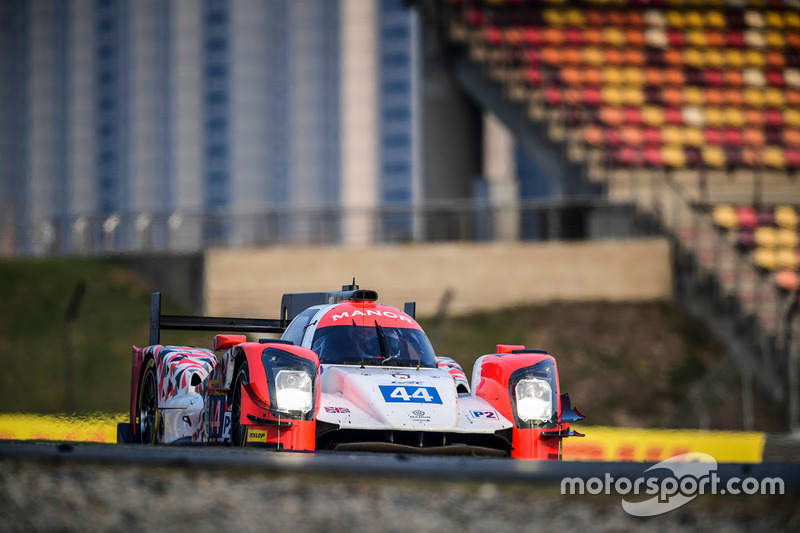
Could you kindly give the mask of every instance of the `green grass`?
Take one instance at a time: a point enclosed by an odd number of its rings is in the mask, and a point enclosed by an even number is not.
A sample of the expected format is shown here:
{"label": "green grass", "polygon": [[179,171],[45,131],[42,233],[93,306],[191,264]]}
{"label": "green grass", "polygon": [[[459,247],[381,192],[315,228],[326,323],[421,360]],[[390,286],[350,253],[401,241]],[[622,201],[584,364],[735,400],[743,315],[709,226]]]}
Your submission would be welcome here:
{"label": "green grass", "polygon": [[[87,259],[53,260],[0,260],[0,412],[56,413],[65,411],[65,316],[68,304],[76,285],[82,280],[86,283],[86,290],[74,328],[75,407],[77,412],[125,412],[129,401],[131,350],[133,343],[140,346],[148,344],[149,295],[152,289],[128,269],[112,262]],[[207,336],[173,334],[162,341],[179,343],[194,340],[208,344]],[[173,313],[179,310],[165,301],[165,312]]]}

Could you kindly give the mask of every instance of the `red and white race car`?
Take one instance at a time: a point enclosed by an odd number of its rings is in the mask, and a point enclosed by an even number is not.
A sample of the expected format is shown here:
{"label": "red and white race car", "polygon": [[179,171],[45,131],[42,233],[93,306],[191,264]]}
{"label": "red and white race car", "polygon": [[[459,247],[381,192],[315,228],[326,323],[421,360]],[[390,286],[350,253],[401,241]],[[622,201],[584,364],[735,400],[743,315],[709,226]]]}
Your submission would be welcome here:
{"label": "red and white race car", "polygon": [[[561,438],[582,435],[569,429],[570,423],[584,418],[560,392],[556,360],[546,352],[515,345],[498,345],[495,353],[482,356],[475,362],[471,383],[456,360],[438,356],[414,316],[414,303],[407,303],[404,311],[377,303],[378,293],[350,284],[335,292],[284,294],[280,320],[161,315],[159,292],[152,295],[149,347],[133,349],[130,421],[119,425],[117,441],[147,443],[212,443],[299,451],[332,450],[459,454],[550,460],[560,459]],[[158,344],[162,329],[185,329],[227,332],[214,336],[214,350]],[[282,338],[248,342],[244,333],[282,333]]]}

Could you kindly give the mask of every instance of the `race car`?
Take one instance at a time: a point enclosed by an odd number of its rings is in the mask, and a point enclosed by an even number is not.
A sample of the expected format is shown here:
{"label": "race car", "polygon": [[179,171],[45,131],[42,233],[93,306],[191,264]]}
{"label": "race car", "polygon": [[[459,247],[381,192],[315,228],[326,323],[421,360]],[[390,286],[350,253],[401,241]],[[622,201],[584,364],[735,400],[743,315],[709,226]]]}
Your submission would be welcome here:
{"label": "race car", "polygon": [[[340,291],[284,294],[281,301],[281,319],[198,317],[161,314],[160,292],[151,296],[150,345],[144,348],[133,347],[130,409],[130,421],[118,425],[118,441],[152,444],[216,444],[300,451],[324,450],[493,456],[555,461],[561,458],[561,438],[583,435],[570,429],[570,423],[584,418],[571,404],[568,395],[560,393],[556,360],[546,352],[517,345],[497,345],[495,353],[484,355],[475,362],[471,381],[454,359],[438,356],[415,317],[415,303],[406,303],[404,310],[377,303],[377,291],[360,289],[354,282]],[[217,331],[212,349],[160,345],[160,332],[169,329]],[[249,341],[245,334],[281,333],[281,338]]]}

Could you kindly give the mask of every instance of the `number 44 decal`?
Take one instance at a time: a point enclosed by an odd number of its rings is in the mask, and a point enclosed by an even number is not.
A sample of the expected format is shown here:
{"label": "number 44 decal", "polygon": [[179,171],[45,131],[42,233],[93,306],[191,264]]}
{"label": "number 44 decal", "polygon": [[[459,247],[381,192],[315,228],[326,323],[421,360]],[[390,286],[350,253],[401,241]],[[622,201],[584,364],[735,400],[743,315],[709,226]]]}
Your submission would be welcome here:
{"label": "number 44 decal", "polygon": [[411,386],[380,385],[379,387],[384,399],[388,403],[417,403],[442,404],[442,401],[435,387]]}

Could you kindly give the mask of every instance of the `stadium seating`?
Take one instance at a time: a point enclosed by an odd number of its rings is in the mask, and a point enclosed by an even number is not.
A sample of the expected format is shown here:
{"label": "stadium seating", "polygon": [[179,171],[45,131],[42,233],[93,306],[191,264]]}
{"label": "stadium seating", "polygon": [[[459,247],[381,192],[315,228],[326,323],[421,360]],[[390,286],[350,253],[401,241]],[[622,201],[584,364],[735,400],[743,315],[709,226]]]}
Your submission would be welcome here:
{"label": "stadium seating", "polygon": [[602,0],[580,2],[505,0],[449,0],[460,9],[469,34],[488,49],[486,60],[506,66],[510,78],[524,80],[531,100],[561,111],[567,124],[578,129],[585,145],[602,153],[603,160],[612,167],[740,169],[769,169],[788,172],[800,170],[800,14],[795,3],[778,1]]}
{"label": "stadium seating", "polygon": [[742,253],[752,253],[755,265],[765,273],[774,273],[777,286],[785,291],[796,290],[800,285],[800,206],[783,205],[772,207],[762,207],[758,209],[752,206],[716,205],[711,212],[714,224],[730,238]]}

